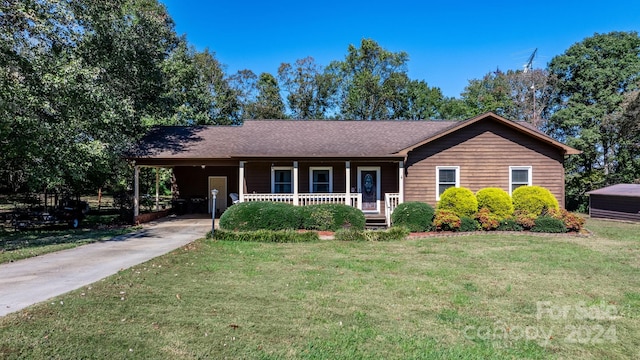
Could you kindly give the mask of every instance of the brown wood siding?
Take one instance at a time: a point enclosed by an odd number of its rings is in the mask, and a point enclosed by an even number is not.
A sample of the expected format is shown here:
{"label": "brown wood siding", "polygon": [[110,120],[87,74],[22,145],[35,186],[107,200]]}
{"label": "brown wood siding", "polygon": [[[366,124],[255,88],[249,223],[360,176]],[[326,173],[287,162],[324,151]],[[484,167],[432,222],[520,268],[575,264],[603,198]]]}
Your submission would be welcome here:
{"label": "brown wood siding", "polygon": [[590,216],[594,218],[604,218],[622,220],[627,220],[640,221],[640,198],[636,197],[613,196],[590,194]]}
{"label": "brown wood siding", "polygon": [[532,179],[533,185],[543,186],[551,191],[560,203],[564,207],[564,178],[563,155],[557,148],[539,141],[505,126],[492,121],[484,120],[420,147],[409,153],[406,167],[405,190],[405,201],[421,201],[436,206],[436,166],[460,166],[460,186],[468,188],[474,192],[486,187],[498,187],[509,192],[509,166],[532,166]]}
{"label": "brown wood siding", "polygon": [[[173,168],[179,191],[179,198],[185,199],[198,198],[208,198],[208,180],[209,176],[227,176],[227,193],[238,193],[238,167],[228,166],[208,166],[203,169],[199,166],[178,166]],[[227,198],[227,205],[230,206],[231,204],[230,198]]]}
{"label": "brown wood siding", "polygon": [[[271,164],[264,162],[247,162],[245,165],[245,175],[246,193],[271,193]],[[283,164],[277,163],[279,164],[274,163],[274,166],[292,166],[292,163]]]}

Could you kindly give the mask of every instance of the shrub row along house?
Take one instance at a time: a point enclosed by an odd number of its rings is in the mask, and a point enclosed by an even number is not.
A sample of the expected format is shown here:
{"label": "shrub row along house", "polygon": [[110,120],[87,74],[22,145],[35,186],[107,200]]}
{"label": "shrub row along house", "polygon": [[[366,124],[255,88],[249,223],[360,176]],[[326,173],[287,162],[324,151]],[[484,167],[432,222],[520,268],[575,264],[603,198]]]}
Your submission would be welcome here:
{"label": "shrub row along house", "polygon": [[134,213],[138,214],[138,176],[140,167],[166,167],[173,168],[180,199],[202,212],[212,212],[212,189],[218,190],[215,212],[217,216],[236,201],[274,201],[302,205],[322,203],[342,203],[361,209],[369,220],[379,220],[388,223],[390,214],[397,204],[407,201],[421,201],[435,206],[441,194],[449,187],[465,187],[475,191],[487,187],[499,187],[510,193],[516,188],[525,185],[537,185],[547,188],[564,205],[564,158],[579,151],[554,140],[527,123],[511,121],[490,112],[464,121],[351,121],[321,120],[249,120],[237,126],[155,127],[144,137],[129,157],[136,169]]}

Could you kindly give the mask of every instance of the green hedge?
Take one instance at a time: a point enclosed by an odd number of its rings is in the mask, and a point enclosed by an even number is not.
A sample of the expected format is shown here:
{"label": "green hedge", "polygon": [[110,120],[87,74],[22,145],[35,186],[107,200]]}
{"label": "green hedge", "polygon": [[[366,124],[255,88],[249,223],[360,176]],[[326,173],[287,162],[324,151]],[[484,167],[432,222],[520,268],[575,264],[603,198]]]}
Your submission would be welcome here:
{"label": "green hedge", "polygon": [[283,203],[265,202],[246,202],[236,204],[228,208],[222,215],[219,223],[221,229],[240,231],[265,230],[274,230],[299,229],[301,224],[299,213],[293,205]]}
{"label": "green hedge", "polygon": [[473,218],[466,216],[464,216],[460,218],[460,228],[457,230],[460,232],[467,232],[476,231],[481,229],[480,224]]}
{"label": "green hedge", "polygon": [[410,234],[409,230],[403,227],[393,227],[386,230],[368,230],[346,229],[340,229],[335,234],[335,240],[344,241],[392,241],[403,240]]}
{"label": "green hedge", "polygon": [[549,209],[559,209],[559,204],[557,200],[548,189],[538,186],[521,186],[514,190],[512,194],[512,198],[515,211],[527,214],[532,214],[538,216]]}
{"label": "green hedge", "polygon": [[524,230],[522,226],[513,218],[509,218],[502,221],[500,223],[497,229],[497,230],[502,231],[522,231]]}
{"label": "green hedge", "polygon": [[554,218],[550,216],[541,216],[535,219],[535,224],[531,230],[533,232],[556,233],[564,233],[568,231],[564,224],[563,220]]}
{"label": "green hedge", "polygon": [[363,212],[351,206],[343,204],[320,204],[297,207],[298,214],[301,219],[301,228],[309,230],[328,231],[335,231],[344,228],[364,229],[366,220]]}
{"label": "green hedge", "polygon": [[440,200],[437,205],[437,210],[442,210],[451,211],[457,215],[458,217],[467,216],[471,217],[478,209],[478,202],[473,192],[467,188],[459,187],[460,188],[451,187],[444,191],[440,198]]}
{"label": "green hedge", "polygon": [[394,227],[399,226],[405,227],[412,232],[418,232],[431,231],[433,227],[433,219],[435,211],[431,205],[420,202],[406,202],[398,205],[394,210],[391,216],[392,223]]}
{"label": "green hedge", "polygon": [[263,202],[247,202],[236,204],[228,208],[222,215],[220,219],[220,229],[240,231],[269,230],[304,229],[323,231],[327,230],[334,231],[346,227],[365,229],[365,217],[361,210],[342,204],[323,204],[297,207],[286,203]]}
{"label": "green hedge", "polygon": [[498,217],[501,220],[513,216],[514,208],[511,197],[507,192],[502,189],[493,187],[489,187],[480,190],[475,194],[478,202],[478,210],[486,208],[494,215]]}
{"label": "green hedge", "polygon": [[319,236],[317,232],[299,232],[291,230],[282,230],[274,231],[270,230],[240,231],[216,230],[212,237],[210,231],[207,235],[207,238],[223,241],[252,242],[275,243],[295,243],[319,241]]}

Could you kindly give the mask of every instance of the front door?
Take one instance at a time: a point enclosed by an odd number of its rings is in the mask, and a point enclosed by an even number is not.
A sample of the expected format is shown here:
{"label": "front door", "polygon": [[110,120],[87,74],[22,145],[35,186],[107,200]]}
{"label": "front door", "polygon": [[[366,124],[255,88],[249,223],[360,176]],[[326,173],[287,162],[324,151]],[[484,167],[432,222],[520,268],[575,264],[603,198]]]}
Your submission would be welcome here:
{"label": "front door", "polygon": [[218,216],[227,209],[227,177],[223,176],[210,176],[208,180],[209,184],[209,190],[208,194],[209,202],[208,212],[211,213],[212,209],[212,205],[213,199],[211,191],[216,188],[218,191],[216,198],[216,215]]}
{"label": "front door", "polygon": [[362,211],[366,213],[380,213],[380,208],[379,202],[380,196],[380,167],[358,167],[358,192],[362,193]]}

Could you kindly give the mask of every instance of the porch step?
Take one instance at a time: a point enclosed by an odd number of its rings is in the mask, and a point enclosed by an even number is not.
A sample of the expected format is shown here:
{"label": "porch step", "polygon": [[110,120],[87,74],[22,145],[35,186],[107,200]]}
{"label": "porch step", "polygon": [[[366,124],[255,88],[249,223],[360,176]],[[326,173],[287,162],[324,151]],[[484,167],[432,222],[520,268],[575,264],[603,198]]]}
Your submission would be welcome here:
{"label": "porch step", "polygon": [[386,217],[366,217],[365,227],[368,229],[382,229],[387,227],[386,221]]}

